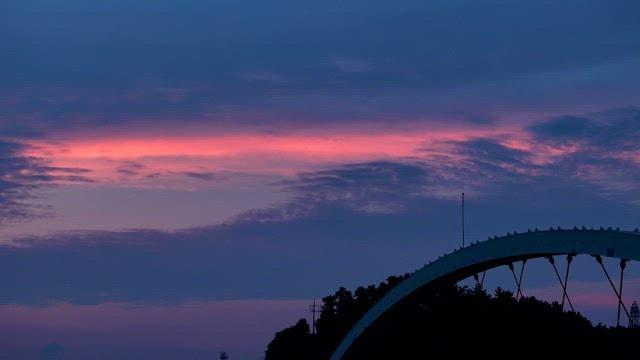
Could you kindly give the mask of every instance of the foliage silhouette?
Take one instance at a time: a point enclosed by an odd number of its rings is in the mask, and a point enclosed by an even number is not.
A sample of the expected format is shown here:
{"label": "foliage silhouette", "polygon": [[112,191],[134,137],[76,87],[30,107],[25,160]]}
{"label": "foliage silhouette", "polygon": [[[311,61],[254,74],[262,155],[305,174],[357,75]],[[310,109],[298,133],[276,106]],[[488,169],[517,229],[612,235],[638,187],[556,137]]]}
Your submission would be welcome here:
{"label": "foliage silhouette", "polygon": [[[601,325],[594,326],[579,313],[563,312],[558,302],[548,303],[529,297],[516,300],[512,292],[498,288],[492,295],[479,288],[471,289],[445,283],[439,283],[420,289],[384,314],[356,341],[346,355],[344,359],[415,359],[489,356],[493,359],[534,358],[567,358],[603,356],[607,358],[636,359],[633,345],[640,340],[640,329],[612,328]],[[333,294],[324,298],[320,316],[316,323],[317,334],[311,334],[306,320],[301,320],[295,325],[277,333],[267,349],[265,360],[307,359],[312,360],[327,359],[353,325],[371,306],[407,276],[391,277],[377,286],[359,287],[354,292],[341,288]]]}

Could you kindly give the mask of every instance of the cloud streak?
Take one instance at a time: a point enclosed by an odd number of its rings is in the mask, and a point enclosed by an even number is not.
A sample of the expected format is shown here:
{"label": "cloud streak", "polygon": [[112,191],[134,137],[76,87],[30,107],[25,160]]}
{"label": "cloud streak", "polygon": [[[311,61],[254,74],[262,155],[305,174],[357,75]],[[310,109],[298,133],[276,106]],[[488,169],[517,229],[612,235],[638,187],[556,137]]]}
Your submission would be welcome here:
{"label": "cloud streak", "polygon": [[8,222],[22,220],[44,214],[44,209],[27,202],[34,197],[38,189],[58,182],[79,183],[92,182],[87,176],[89,169],[51,166],[43,158],[24,156],[25,145],[14,142],[0,141],[0,227]]}

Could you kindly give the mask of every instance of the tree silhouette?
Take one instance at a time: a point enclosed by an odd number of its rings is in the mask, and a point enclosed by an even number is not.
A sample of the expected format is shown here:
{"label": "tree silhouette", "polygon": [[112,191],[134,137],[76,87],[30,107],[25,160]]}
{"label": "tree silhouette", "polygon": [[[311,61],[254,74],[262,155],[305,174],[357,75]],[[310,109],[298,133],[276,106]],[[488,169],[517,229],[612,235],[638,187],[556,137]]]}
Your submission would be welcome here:
{"label": "tree silhouette", "polygon": [[309,325],[305,319],[300,319],[295,325],[276,333],[274,340],[268,345],[266,353],[266,358],[273,359],[306,359],[312,345],[313,339],[310,333]]}

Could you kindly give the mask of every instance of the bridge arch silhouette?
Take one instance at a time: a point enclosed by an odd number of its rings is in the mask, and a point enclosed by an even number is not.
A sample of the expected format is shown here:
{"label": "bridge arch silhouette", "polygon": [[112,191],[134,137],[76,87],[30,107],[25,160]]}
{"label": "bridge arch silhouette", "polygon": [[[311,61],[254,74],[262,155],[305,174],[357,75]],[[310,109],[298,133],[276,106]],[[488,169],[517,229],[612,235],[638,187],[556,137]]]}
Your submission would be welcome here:
{"label": "bridge arch silhouette", "polygon": [[640,261],[640,231],[621,231],[609,229],[591,230],[574,228],[573,230],[558,230],[528,231],[520,234],[516,233],[479,242],[473,243],[469,246],[458,249],[433,261],[416,271],[377,302],[352,328],[333,353],[329,360],[340,360],[362,333],[385,312],[418,289],[438,281],[447,281],[456,282],[493,268],[511,264],[516,261],[525,261],[530,259],[560,255],[594,255],[602,266],[601,257],[610,257],[628,260]]}

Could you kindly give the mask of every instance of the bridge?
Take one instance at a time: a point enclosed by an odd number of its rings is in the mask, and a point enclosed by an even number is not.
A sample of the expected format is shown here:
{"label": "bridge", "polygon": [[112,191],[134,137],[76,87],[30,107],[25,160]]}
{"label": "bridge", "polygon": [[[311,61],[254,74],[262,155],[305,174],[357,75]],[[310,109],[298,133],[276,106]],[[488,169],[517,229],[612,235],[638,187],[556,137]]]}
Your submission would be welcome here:
{"label": "bridge", "polygon": [[[563,307],[566,298],[573,309],[566,291],[571,259],[578,255],[592,255],[601,266],[618,299],[618,324],[620,316],[620,307],[630,316],[621,298],[624,270],[627,260],[640,261],[640,233],[637,229],[633,231],[623,231],[602,228],[598,230],[575,227],[571,230],[552,229],[544,231],[532,230],[522,233],[510,233],[505,236],[491,238],[486,241],[473,243],[469,246],[458,249],[431,262],[415,272],[376,303],[353,327],[339,345],[330,358],[332,360],[340,360],[363,332],[385,312],[418,289],[431,283],[442,281],[456,282],[474,276],[478,282],[478,274],[500,266],[509,266],[518,287],[516,295],[520,292],[520,287],[524,265],[527,260],[537,258],[548,258],[563,289]],[[615,286],[602,261],[602,257],[620,258],[621,275],[619,288]],[[563,281],[555,265],[554,256],[567,255],[567,270]],[[523,261],[519,281],[513,269],[513,262]]]}

